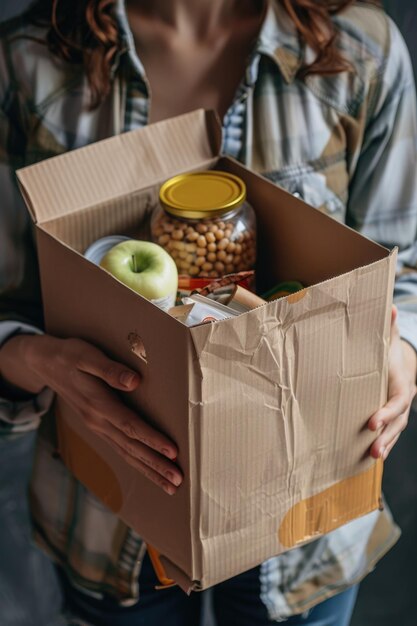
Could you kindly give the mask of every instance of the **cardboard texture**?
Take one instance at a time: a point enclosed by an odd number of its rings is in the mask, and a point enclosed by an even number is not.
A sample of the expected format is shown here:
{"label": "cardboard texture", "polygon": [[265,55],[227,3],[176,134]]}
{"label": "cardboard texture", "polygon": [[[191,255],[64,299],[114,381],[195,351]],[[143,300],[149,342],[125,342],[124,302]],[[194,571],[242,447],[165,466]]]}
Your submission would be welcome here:
{"label": "cardboard texture", "polygon": [[[58,398],[57,417],[61,457],[77,477],[160,553],[168,575],[186,590],[206,588],[379,507],[382,466],[366,454],[375,436],[364,427],[371,414],[385,403],[387,392],[387,362],[396,254],[359,235],[230,159],[219,156],[220,137],[214,114],[198,111],[80,149],[19,171],[18,179],[36,225],[47,331],[62,337],[80,337],[95,344],[112,357],[141,372],[143,380],[139,390],[124,399],[177,442],[180,450],[178,461],[186,479],[176,495],[171,498],[140,475],[103,441],[91,433],[78,416]],[[151,212],[156,203],[160,184],[172,175],[216,166],[243,177],[259,223],[257,279],[261,291],[283,280],[300,280],[307,289],[228,320],[190,328],[163,312],[81,256],[85,248],[97,238],[111,234],[146,236]]]}

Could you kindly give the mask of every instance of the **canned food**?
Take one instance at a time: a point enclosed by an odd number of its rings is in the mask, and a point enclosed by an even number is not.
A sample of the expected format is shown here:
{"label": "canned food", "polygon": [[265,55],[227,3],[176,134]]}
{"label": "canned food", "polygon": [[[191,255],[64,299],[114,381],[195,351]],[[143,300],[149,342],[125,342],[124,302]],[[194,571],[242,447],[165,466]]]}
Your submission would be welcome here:
{"label": "canned food", "polygon": [[179,274],[200,277],[218,278],[227,274],[253,269],[256,259],[256,221],[253,209],[246,199],[246,187],[243,180],[231,173],[213,170],[175,176],[167,181],[160,188],[160,206],[154,213],[151,226],[152,240],[165,248],[175,260]]}

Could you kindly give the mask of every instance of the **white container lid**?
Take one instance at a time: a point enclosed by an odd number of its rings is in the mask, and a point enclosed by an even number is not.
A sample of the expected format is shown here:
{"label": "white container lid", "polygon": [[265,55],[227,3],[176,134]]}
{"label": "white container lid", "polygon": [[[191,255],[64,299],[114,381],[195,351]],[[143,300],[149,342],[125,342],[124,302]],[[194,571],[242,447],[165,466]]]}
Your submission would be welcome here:
{"label": "white container lid", "polygon": [[95,264],[99,265],[101,261],[107,252],[116,245],[121,242],[129,240],[129,237],[116,235],[114,236],[108,236],[95,241],[94,243],[90,245],[84,253],[84,256],[89,260]]}

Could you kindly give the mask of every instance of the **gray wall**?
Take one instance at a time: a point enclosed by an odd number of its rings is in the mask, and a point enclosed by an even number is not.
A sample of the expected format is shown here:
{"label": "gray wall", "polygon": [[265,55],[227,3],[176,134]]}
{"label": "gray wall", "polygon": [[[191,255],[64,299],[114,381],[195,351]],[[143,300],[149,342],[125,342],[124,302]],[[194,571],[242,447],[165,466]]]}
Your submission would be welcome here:
{"label": "gray wall", "polygon": [[0,21],[7,19],[15,15],[23,10],[29,5],[31,0],[1,0],[0,5]]}
{"label": "gray wall", "polygon": [[416,0],[385,0],[384,3],[387,11],[397,24],[399,27],[407,43],[414,65],[414,69],[416,81],[417,83],[417,4]]}

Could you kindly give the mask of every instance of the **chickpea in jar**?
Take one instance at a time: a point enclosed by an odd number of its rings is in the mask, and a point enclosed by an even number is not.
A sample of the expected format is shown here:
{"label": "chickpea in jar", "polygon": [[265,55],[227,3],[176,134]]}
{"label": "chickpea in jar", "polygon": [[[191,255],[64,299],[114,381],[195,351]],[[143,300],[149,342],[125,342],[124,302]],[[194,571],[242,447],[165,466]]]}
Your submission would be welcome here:
{"label": "chickpea in jar", "polygon": [[175,260],[179,273],[195,277],[203,277],[218,278],[226,274],[253,269],[256,259],[256,226],[255,213],[246,199],[246,186],[240,178],[227,172],[212,170],[176,176],[162,185],[160,192],[160,207],[154,212],[151,227],[153,241],[165,248]]}

